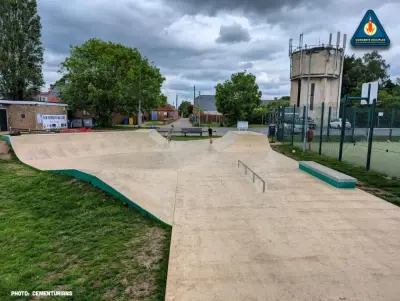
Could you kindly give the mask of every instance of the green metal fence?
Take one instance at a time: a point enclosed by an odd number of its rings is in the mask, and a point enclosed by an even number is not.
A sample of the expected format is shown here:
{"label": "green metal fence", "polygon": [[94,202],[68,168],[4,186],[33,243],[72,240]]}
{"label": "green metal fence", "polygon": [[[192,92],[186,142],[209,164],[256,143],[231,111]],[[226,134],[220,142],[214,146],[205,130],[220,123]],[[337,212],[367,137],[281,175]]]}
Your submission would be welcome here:
{"label": "green metal fence", "polygon": [[[400,177],[400,109],[383,109],[369,105],[356,107],[348,105],[339,111],[330,106],[323,104],[312,107],[308,114],[309,118],[306,118],[306,108],[294,106],[280,108],[278,116],[278,141],[298,147],[304,150],[331,157],[357,165],[394,177]],[[311,143],[307,142],[306,132],[310,126],[313,131],[313,138]],[[343,111],[346,118],[343,126]],[[369,156],[368,148],[372,149]]]}

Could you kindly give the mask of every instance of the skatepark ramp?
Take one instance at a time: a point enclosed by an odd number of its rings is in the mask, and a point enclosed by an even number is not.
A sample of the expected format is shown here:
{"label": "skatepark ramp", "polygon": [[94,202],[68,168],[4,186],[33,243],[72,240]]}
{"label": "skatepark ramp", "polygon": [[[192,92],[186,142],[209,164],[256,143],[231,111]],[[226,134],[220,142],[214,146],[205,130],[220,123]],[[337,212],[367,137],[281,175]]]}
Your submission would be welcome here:
{"label": "skatepark ramp", "polygon": [[[41,170],[45,170],[70,175],[99,187],[125,202],[130,201],[131,206],[152,217],[171,225],[173,221],[173,214],[178,174],[181,169],[190,166],[197,168],[216,159],[215,165],[221,164],[217,154],[221,152],[237,153],[243,160],[243,153],[247,154],[256,151],[265,151],[269,149],[268,138],[264,135],[248,132],[229,132],[223,137],[215,140],[213,145],[209,144],[208,140],[203,140],[180,142],[168,141],[154,130],[143,130],[132,131],[50,134],[44,135],[27,135],[7,137],[19,159],[24,163]],[[226,162],[226,166],[232,166],[236,160],[236,157]]]}

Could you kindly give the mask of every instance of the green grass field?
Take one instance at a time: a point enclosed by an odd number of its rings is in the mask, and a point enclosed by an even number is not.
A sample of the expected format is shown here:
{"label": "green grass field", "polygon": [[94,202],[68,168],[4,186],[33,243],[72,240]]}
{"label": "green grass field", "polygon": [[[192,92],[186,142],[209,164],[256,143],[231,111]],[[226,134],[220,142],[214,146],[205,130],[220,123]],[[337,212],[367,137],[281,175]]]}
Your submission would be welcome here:
{"label": "green grass field", "polygon": [[121,202],[86,184],[69,177],[35,170],[20,163],[16,158],[10,160],[0,159],[0,294],[0,300],[40,300],[27,297],[10,297],[10,291],[34,291],[64,290],[73,292],[73,297],[46,297],[46,300],[77,300],[81,301],[104,300],[164,300],[171,229],[157,224],[126,207]]}

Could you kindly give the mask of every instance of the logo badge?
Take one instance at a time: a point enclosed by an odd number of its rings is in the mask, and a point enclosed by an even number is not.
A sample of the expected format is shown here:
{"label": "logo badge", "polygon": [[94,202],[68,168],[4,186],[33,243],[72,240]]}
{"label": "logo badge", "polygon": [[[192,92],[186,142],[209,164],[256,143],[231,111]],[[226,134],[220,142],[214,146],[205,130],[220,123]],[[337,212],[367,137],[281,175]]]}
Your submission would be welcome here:
{"label": "logo badge", "polygon": [[384,29],[373,10],[368,10],[362,20],[356,31],[353,36],[350,42],[353,47],[365,47],[363,48],[372,47],[388,47],[390,44],[390,40],[387,35]]}

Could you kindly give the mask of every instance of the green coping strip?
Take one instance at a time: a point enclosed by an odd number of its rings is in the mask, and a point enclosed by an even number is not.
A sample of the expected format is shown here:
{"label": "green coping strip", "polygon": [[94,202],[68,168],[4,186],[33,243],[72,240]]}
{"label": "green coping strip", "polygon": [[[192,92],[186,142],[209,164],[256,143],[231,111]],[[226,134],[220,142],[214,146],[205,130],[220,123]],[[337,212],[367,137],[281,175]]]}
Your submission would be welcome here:
{"label": "green coping strip", "polygon": [[[122,194],[98,178],[92,175],[80,171],[75,169],[67,169],[63,170],[47,170],[54,173],[66,175],[71,176],[82,181],[89,183],[122,201],[126,203],[130,207],[137,211],[141,214],[165,226],[171,227],[169,225],[158,218],[132,201]],[[12,148],[12,144],[9,136],[0,136],[5,140],[6,140]]]}
{"label": "green coping strip", "polygon": [[354,188],[356,187],[356,183],[354,182],[340,182],[332,179],[310,168],[299,163],[299,169],[304,171],[335,187],[338,188]]}
{"label": "green coping strip", "polygon": [[133,208],[141,214],[155,221],[160,223],[165,226],[170,226],[158,218],[129,199],[118,191],[107,184],[95,176],[75,169],[67,169],[63,170],[50,170],[50,172],[71,176],[85,182],[92,184],[92,185],[121,200],[126,203],[129,207]]}

